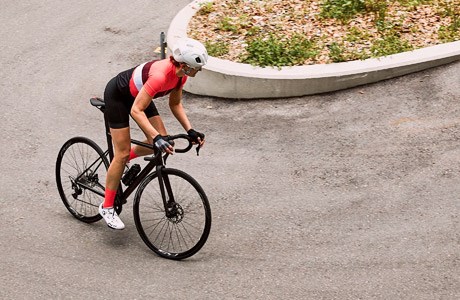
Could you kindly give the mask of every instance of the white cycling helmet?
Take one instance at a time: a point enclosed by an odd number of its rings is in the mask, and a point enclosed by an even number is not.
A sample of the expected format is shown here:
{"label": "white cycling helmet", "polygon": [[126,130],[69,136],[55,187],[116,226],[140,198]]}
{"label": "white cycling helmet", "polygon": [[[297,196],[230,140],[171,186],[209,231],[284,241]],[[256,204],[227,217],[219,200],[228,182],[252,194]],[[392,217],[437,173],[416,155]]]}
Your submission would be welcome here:
{"label": "white cycling helmet", "polygon": [[193,68],[199,68],[203,66],[207,63],[208,58],[208,54],[206,49],[204,45],[196,40],[189,38],[183,38],[178,40],[173,47],[172,52],[174,58],[177,62],[184,63]]}

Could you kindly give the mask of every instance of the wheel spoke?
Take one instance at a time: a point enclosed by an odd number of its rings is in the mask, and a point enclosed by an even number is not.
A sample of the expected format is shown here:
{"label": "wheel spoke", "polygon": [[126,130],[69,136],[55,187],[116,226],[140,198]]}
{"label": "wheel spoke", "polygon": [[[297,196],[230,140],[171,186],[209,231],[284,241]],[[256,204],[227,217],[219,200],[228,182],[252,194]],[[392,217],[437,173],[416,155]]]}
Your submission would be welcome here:
{"label": "wheel spoke", "polygon": [[202,189],[190,176],[180,171],[172,169],[164,169],[164,173],[168,176],[174,198],[174,202],[168,204],[168,218],[166,215],[162,198],[158,182],[155,175],[150,176],[147,184],[143,184],[139,189],[134,202],[135,220],[137,228],[144,242],[154,251],[158,254],[164,257],[174,259],[182,259],[190,256],[196,253],[204,244],[209,233],[210,225],[210,212],[209,205]]}
{"label": "wheel spoke", "polygon": [[87,138],[77,137],[70,140],[63,146],[58,157],[56,168],[56,172],[58,187],[62,200],[70,212],[78,219],[85,222],[93,222],[100,219],[98,211],[98,207],[103,200],[100,194],[104,194],[105,180],[108,166],[108,162],[104,153],[97,144]]}

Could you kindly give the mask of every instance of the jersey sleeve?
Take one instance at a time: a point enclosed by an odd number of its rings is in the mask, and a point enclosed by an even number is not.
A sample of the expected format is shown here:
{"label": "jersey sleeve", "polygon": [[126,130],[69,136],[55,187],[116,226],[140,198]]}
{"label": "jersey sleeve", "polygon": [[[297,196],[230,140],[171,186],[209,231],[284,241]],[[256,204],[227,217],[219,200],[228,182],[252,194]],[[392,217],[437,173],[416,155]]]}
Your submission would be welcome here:
{"label": "jersey sleeve", "polygon": [[143,87],[149,95],[149,96],[154,97],[157,93],[162,91],[163,89],[164,91],[164,86],[166,79],[164,75],[160,72],[155,72],[148,78]]}

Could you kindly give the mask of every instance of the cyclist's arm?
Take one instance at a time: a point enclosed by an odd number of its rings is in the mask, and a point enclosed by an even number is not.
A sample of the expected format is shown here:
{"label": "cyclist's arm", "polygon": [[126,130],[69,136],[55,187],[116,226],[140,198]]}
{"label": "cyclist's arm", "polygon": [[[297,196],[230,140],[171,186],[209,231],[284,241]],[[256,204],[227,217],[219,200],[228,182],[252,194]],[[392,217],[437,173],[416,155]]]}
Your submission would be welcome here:
{"label": "cyclist's arm", "polygon": [[175,117],[186,131],[190,130],[192,127],[183,107],[181,99],[182,99],[182,89],[175,89],[170,93],[169,100],[169,104],[171,111]]}
{"label": "cyclist's arm", "polygon": [[143,87],[137,96],[136,96],[135,100],[131,109],[131,114],[133,118],[146,135],[151,136],[149,137],[155,138],[159,133],[151,124],[148,119],[145,113],[145,109],[149,106],[151,102],[153,97],[148,94]]}

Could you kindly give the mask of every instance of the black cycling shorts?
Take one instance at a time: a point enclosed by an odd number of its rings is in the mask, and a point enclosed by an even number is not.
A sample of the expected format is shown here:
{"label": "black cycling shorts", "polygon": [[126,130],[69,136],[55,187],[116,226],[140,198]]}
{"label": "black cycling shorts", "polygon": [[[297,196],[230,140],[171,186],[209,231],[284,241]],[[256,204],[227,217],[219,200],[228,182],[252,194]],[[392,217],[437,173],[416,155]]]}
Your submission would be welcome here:
{"label": "black cycling shorts", "polygon": [[[105,117],[108,121],[109,127],[112,128],[117,129],[129,127],[129,118],[131,109],[134,102],[134,98],[129,92],[129,88],[123,91],[119,87],[117,83],[117,77],[114,77],[107,85],[104,93],[105,109]],[[152,101],[148,108],[144,111],[148,119],[149,118],[159,115],[155,105]]]}

